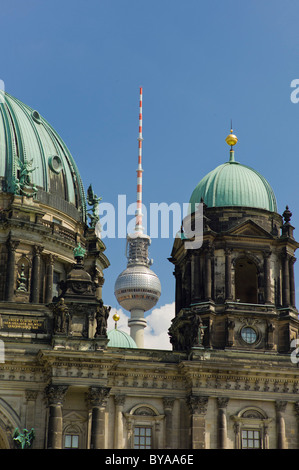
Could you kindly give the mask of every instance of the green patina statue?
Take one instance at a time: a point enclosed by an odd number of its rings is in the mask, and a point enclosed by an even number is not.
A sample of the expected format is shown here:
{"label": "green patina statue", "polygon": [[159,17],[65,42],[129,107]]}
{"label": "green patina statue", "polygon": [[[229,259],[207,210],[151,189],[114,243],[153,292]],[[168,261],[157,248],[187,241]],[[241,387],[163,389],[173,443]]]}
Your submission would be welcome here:
{"label": "green patina statue", "polygon": [[87,194],[87,199],[88,203],[91,207],[90,211],[91,211],[88,215],[90,219],[90,227],[92,228],[96,228],[97,223],[99,227],[99,231],[101,228],[98,223],[99,223],[100,218],[99,217],[99,203],[102,199],[103,198],[97,196],[94,192],[92,188],[92,184],[88,187]]}
{"label": "green patina statue", "polygon": [[29,432],[27,429],[23,429],[23,432],[19,432],[19,428],[16,428],[13,435],[13,439],[16,443],[19,448],[23,449],[30,448],[32,445],[33,441],[35,437],[35,430],[32,428]]}
{"label": "green patina statue", "polygon": [[15,194],[19,194],[24,195],[28,197],[33,197],[37,191],[37,187],[31,182],[31,178],[30,174],[38,167],[33,167],[33,159],[29,160],[22,161],[19,159],[17,159],[17,167],[19,171],[18,178],[14,178],[13,184],[14,192]]}

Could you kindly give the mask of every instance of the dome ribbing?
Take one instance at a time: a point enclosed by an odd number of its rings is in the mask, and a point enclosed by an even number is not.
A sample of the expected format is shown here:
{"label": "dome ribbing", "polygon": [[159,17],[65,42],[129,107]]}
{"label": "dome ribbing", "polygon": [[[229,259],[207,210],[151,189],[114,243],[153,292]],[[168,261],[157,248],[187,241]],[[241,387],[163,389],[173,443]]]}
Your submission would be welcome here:
{"label": "dome ribbing", "polygon": [[217,207],[238,206],[263,209],[273,212],[277,212],[277,205],[275,195],[268,181],[254,169],[234,161],[232,156],[230,161],[220,165],[206,175],[197,185],[192,194],[190,199],[191,211],[194,212],[194,205],[203,201],[209,207]]}
{"label": "dome ribbing", "polygon": [[133,338],[123,331],[119,330],[116,328],[114,329],[109,331],[107,334],[109,340],[108,347],[125,348],[137,348],[137,346]]}
{"label": "dome ribbing", "polygon": [[22,173],[24,169],[29,171],[29,178],[32,185],[32,192],[35,198],[44,204],[55,207],[62,212],[67,213],[77,219],[86,220],[86,205],[83,185],[77,166],[63,140],[51,126],[39,113],[7,93],[0,90],[0,190],[10,193],[27,195],[22,183]]}

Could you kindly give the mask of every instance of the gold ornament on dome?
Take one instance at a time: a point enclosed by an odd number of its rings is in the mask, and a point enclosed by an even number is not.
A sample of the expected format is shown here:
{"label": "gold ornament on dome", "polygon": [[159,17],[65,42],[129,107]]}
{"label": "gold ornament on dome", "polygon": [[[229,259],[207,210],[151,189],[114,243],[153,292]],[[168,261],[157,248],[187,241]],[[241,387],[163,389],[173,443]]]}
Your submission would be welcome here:
{"label": "gold ornament on dome", "polygon": [[237,136],[233,134],[233,129],[231,129],[231,133],[227,136],[225,140],[228,145],[230,146],[234,146],[238,141],[238,140]]}

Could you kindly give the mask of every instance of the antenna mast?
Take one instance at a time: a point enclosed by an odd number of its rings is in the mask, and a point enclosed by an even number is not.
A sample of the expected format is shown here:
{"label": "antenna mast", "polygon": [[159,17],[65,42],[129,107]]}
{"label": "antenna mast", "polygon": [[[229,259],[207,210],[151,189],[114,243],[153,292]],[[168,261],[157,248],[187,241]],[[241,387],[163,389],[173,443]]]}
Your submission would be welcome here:
{"label": "antenna mast", "polygon": [[142,220],[142,175],[143,171],[142,166],[142,140],[143,142],[142,131],[142,87],[140,87],[139,113],[139,125],[138,148],[138,157],[137,180],[137,202],[136,219],[135,232],[143,233]]}

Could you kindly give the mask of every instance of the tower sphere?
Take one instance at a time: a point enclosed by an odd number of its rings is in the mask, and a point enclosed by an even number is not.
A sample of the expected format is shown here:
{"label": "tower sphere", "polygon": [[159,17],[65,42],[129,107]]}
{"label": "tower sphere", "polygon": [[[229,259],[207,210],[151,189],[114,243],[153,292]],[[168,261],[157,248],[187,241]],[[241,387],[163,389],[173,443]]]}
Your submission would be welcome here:
{"label": "tower sphere", "polygon": [[139,309],[144,311],[148,311],[155,306],[159,299],[161,294],[161,286],[159,278],[157,276],[149,267],[141,265],[136,265],[132,266],[128,266],[118,277],[115,284],[115,295],[119,303],[125,310],[130,311],[134,309]]}

